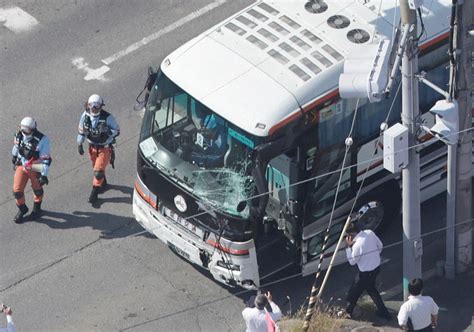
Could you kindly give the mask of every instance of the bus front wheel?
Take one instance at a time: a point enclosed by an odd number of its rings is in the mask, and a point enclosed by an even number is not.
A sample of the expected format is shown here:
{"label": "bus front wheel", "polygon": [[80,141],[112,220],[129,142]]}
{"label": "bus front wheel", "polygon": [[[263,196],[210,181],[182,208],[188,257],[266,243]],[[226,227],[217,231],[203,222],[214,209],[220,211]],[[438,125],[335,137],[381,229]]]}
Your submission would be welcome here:
{"label": "bus front wheel", "polygon": [[369,229],[374,231],[378,234],[382,234],[387,228],[392,220],[400,214],[401,198],[400,191],[396,183],[390,183],[382,188],[374,190],[373,192],[363,196],[358,205],[358,214],[360,217],[358,221],[359,227],[362,229]]}

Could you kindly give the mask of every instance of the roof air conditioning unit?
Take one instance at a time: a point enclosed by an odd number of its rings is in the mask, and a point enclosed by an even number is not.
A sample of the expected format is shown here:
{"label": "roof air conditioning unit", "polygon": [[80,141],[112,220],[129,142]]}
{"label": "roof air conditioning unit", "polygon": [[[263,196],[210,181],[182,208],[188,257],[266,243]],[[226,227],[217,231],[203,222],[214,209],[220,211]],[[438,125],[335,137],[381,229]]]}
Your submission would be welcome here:
{"label": "roof air conditioning unit", "polygon": [[362,29],[353,29],[348,32],[347,35],[348,40],[352,42],[352,43],[359,44],[365,43],[370,40],[370,34],[366,31]]}
{"label": "roof air conditioning unit", "polygon": [[305,8],[306,10],[311,13],[318,14],[325,12],[328,8],[328,7],[327,3],[322,0],[312,0],[307,2],[306,1]]}
{"label": "roof air conditioning unit", "polygon": [[351,22],[350,21],[348,18],[342,15],[335,15],[328,18],[327,22],[330,27],[337,29],[341,29],[345,28],[349,26]]}

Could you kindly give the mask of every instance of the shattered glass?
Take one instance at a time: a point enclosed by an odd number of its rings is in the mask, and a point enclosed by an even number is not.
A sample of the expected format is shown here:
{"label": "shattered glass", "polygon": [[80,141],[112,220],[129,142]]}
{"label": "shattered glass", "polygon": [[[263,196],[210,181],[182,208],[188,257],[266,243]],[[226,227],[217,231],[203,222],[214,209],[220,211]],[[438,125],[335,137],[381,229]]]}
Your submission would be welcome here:
{"label": "shattered glass", "polygon": [[[244,211],[237,211],[237,205],[242,201],[246,201],[255,194],[255,184],[251,176],[245,174],[232,169],[211,169],[207,170],[204,169],[193,172],[194,193],[211,205],[219,208],[227,213],[244,218],[248,218],[249,214],[249,202],[247,201]],[[245,170],[245,167],[240,168]]]}
{"label": "shattered glass", "polygon": [[197,196],[198,200],[216,209],[234,216],[247,219],[250,215],[248,199],[256,193],[252,172],[254,168],[252,155],[253,149],[263,141],[261,138],[245,132],[220,116],[181,89],[161,72],[151,91],[143,121],[142,132],[140,138],[140,149],[150,163],[178,185]]}

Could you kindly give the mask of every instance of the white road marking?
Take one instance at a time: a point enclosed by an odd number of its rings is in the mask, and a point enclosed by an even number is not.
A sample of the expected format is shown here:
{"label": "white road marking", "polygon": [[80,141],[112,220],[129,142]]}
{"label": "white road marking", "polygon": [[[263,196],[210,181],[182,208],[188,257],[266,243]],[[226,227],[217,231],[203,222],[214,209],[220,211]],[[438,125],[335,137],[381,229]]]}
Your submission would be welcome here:
{"label": "white road marking", "polygon": [[12,7],[10,8],[0,8],[0,24],[2,24],[7,28],[15,33],[19,33],[28,31],[35,27],[35,26],[39,24],[37,20],[32,16],[20,8],[18,7]]}
{"label": "white road marking", "polygon": [[99,68],[95,69],[89,68],[87,63],[84,60],[84,58],[80,57],[72,60],[72,63],[77,69],[82,70],[86,73],[86,75],[83,79],[87,81],[90,80],[96,80],[105,81],[107,80],[103,75],[111,69],[107,66],[103,66]]}
{"label": "white road marking", "polygon": [[228,0],[217,0],[208,5],[184,17],[170,25],[144,38],[140,41],[133,44],[129,46],[125,49],[118,52],[111,56],[101,60],[105,65],[109,65],[113,62],[124,56],[125,56],[167,33],[172,31],[178,28],[196,18],[203,15],[212,10],[225,3]]}
{"label": "white road marking", "polygon": [[[228,0],[215,0],[215,1],[204,7],[182,18],[170,25],[150,35],[120,51],[111,56],[101,60],[105,65],[96,69],[90,68],[84,58],[80,57],[73,59],[72,63],[77,69],[86,71],[86,75],[83,80],[98,80],[105,81],[107,80],[103,75],[111,69],[107,66],[113,62],[133,52],[165,34],[172,31],[197,18],[225,3]],[[1,20],[1,14],[0,16],[0,22]]]}

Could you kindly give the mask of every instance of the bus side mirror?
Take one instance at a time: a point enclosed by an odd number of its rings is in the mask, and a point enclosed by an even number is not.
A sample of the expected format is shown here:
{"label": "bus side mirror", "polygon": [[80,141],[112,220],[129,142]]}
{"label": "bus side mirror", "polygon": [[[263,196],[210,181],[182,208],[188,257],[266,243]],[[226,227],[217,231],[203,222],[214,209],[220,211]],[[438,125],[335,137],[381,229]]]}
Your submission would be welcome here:
{"label": "bus side mirror", "polygon": [[149,66],[148,69],[148,76],[150,76],[154,74],[155,72],[153,68],[154,67]]}
{"label": "bus side mirror", "polygon": [[[152,88],[157,78],[158,74],[159,73],[152,68],[154,67],[149,66],[147,72],[148,77],[147,78],[145,85],[143,89],[139,94],[136,99],[136,103],[134,107],[134,110],[138,111],[139,110],[143,110],[148,101],[149,95]],[[144,92],[145,93],[144,97],[141,101],[140,98]],[[159,105],[158,109],[160,109],[162,105]]]}

